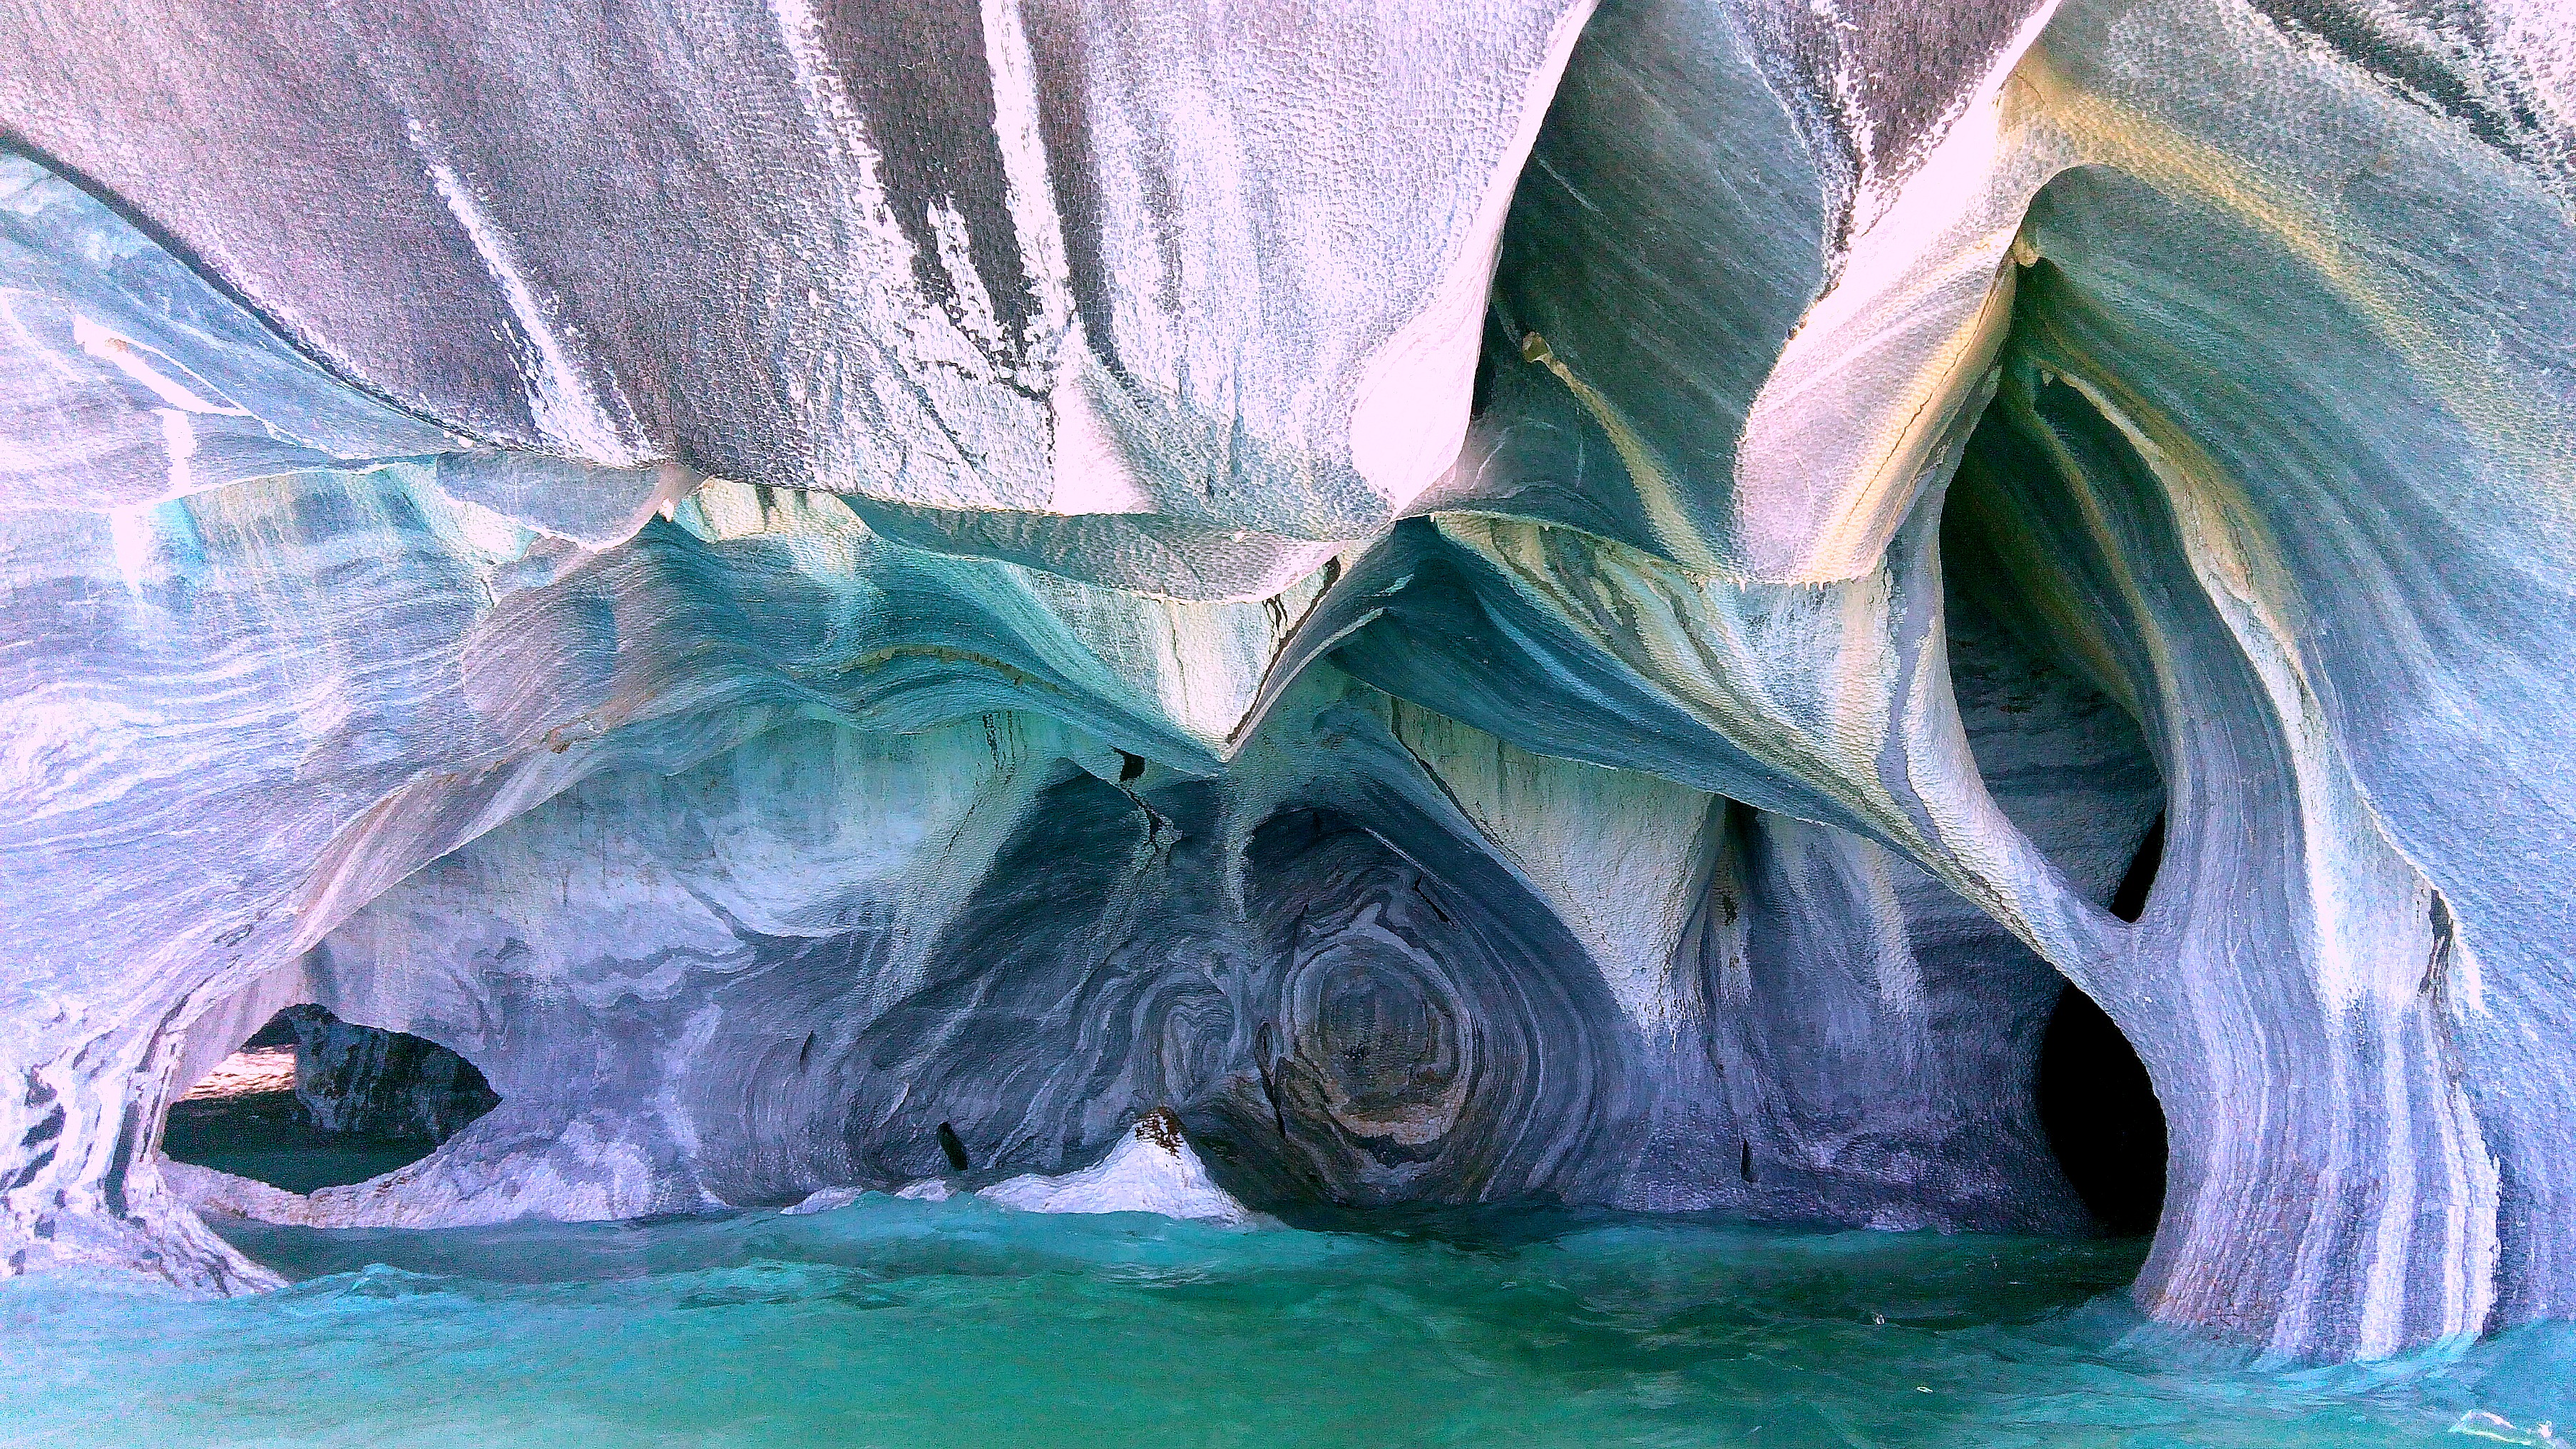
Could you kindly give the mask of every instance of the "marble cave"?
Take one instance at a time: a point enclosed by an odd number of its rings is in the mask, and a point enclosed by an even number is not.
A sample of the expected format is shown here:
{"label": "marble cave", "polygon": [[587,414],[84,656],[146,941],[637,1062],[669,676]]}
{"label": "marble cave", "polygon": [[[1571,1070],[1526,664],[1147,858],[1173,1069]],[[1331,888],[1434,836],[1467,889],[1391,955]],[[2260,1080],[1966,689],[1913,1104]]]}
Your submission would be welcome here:
{"label": "marble cave", "polygon": [[[281,0],[4,0],[0,31],[0,1333],[31,1443],[383,1443],[446,1312],[552,1371],[437,1404],[447,1443],[662,1443],[1323,1442],[1402,1400],[1424,1443],[2550,1443],[2576,1405],[2576,16],[2567,0]],[[734,1316],[675,1337],[641,1398],[584,1344],[701,1306]],[[785,1303],[836,1366],[781,1394]],[[346,1391],[250,1387],[338,1353]],[[1760,1321],[1776,1382],[1717,1351]],[[226,1157],[253,1100],[275,1151]],[[1116,1391],[1034,1396],[1051,1363]],[[1787,1380],[1828,1359],[1887,1390]]]}

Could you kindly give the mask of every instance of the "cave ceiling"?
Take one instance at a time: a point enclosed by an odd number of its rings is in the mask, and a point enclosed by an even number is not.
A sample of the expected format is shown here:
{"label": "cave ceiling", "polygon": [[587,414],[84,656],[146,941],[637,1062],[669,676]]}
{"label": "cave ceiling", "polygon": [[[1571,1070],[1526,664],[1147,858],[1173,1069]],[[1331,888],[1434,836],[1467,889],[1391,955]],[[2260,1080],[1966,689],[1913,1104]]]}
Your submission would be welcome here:
{"label": "cave ceiling", "polygon": [[[2576,1308],[2576,912],[2576,141],[2576,18],[2539,0],[1910,0],[1853,12],[1767,0],[1173,6],[1014,0],[48,6],[0,4],[0,741],[0,1265],[132,1267],[206,1293],[275,1281],[207,1230],[157,1149],[165,1106],[285,1005],[424,1037],[473,1061],[501,1101],[411,1168],[295,1207],[312,1222],[416,1226],[720,1209],[974,1170],[1071,1173],[1167,1107],[1229,1192],[1262,1206],[1525,1198],[1876,1227],[2086,1232],[2030,1099],[2042,1036],[2066,982],[2099,1003],[2145,1064],[2171,1132],[2167,1198],[2137,1295],[2150,1314],[2300,1355],[2374,1355]],[[2152,891],[2110,909],[2151,837]]]}

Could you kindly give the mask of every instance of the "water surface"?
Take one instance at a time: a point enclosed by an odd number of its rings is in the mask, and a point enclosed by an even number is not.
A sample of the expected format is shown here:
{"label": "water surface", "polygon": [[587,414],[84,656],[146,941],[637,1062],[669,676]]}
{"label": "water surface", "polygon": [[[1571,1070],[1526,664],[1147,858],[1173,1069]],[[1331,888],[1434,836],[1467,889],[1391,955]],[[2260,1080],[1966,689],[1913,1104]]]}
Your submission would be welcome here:
{"label": "water surface", "polygon": [[1044,1218],[965,1201],[934,1205],[871,1197],[839,1213],[403,1233],[231,1228],[246,1251],[301,1280],[272,1296],[203,1304],[46,1278],[0,1283],[0,1443],[15,1445],[1119,1445],[2332,1445],[2538,1443],[2576,1400],[2576,1332],[2554,1326],[2398,1365],[2306,1371],[2271,1368],[2140,1324],[2117,1289],[2134,1272],[2142,1245],[1909,1234],[1801,1234],[1686,1219],[1531,1210],[1340,1219],[1294,1228],[1224,1230],[1134,1216]]}

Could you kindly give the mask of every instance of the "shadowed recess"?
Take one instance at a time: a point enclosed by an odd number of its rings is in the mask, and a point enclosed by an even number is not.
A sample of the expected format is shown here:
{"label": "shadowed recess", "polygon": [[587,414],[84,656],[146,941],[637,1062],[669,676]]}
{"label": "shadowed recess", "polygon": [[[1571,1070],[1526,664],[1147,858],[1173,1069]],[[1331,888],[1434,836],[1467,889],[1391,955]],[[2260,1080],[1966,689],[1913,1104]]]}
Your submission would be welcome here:
{"label": "shadowed recess", "polygon": [[415,1162],[501,1102],[473,1063],[424,1037],[343,1022],[318,1006],[298,1005],[281,1011],[170,1107],[163,1133],[167,1156],[297,1192],[363,1181]]}
{"label": "shadowed recess", "polygon": [[[2167,1126],[2147,1073],[2133,1046],[2092,999],[2070,983],[2064,988],[2045,1034],[2036,1086],[2041,1120],[2060,1166],[2104,1232],[2117,1237],[2153,1233],[2161,1215],[2166,1185]],[[2109,907],[2117,918],[2134,923],[2143,912],[2162,856],[2165,822],[2160,814],[2136,853]]]}
{"label": "shadowed recess", "polygon": [[1560,922],[1489,857],[1392,800],[1369,827],[1334,809],[1289,809],[1254,831],[1246,854],[1248,906],[1262,973],[1251,997],[1266,1011],[1254,1042],[1260,1097],[1231,1096],[1238,1159],[1269,1180],[1267,1195],[1366,1206],[1406,1202],[1469,1202],[1548,1194],[1576,1199],[1597,1188],[1635,1115],[1635,1035]]}
{"label": "shadowed recess", "polygon": [[2153,1233],[2161,1215],[2166,1184],[2167,1128],[2149,1078],[2133,1047],[2092,999],[2070,983],[2064,990],[2044,1038],[2037,1084],[2040,1117],[2060,1166],[2106,1235],[2126,1237]]}

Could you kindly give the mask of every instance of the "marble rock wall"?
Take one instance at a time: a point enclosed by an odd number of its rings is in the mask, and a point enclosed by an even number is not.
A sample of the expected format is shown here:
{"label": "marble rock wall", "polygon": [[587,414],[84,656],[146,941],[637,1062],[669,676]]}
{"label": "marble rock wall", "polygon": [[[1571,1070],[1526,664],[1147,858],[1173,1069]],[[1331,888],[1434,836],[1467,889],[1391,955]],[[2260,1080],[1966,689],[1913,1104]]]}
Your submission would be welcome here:
{"label": "marble rock wall", "polygon": [[[1009,713],[915,735],[863,734],[821,721],[770,733],[682,774],[606,773],[501,826],[391,888],[225,1016],[289,998],[444,1043],[478,1064],[504,1103],[421,1163],[361,1188],[324,1190],[299,1221],[424,1225],[790,1203],[829,1186],[892,1187],[953,1172],[943,1128],[978,1179],[1085,1166],[1158,1106],[1173,1109],[1222,1182],[1270,1207],[1555,1198],[1655,1208],[1724,1208],[1792,1221],[2076,1231],[2085,1225],[2038,1140],[2027,1081],[2057,974],[1933,881],[1875,845],[1640,775],[1535,756],[1317,667],[1222,783],[1157,767],[1082,769],[1060,725]],[[1657,809],[1671,828],[1630,845],[1614,834]],[[1664,909],[1643,917],[1628,891],[1660,886]]]}
{"label": "marble rock wall", "polygon": [[[2570,463],[2576,452],[2576,19],[2525,0],[1909,0],[1845,14],[1777,0],[1355,5],[426,0],[369,10],[0,3],[0,890],[18,946],[0,985],[0,1269],[139,1270],[197,1292],[264,1286],[160,1170],[162,1108],[278,1008],[301,1001],[465,1053],[505,1100],[418,1165],[291,1208],[314,1222],[455,1223],[761,1205],[941,1172],[943,1126],[979,1176],[1077,1169],[1168,1106],[1229,1190],[1258,1206],[1558,1198],[1848,1224],[2084,1231],[2029,1100],[2039,1034],[2063,980],[2101,1002],[2146,1063],[2170,1124],[2170,1197],[2136,1295],[2152,1315],[2297,1356],[2370,1356],[2576,1309],[2576,1029]],[[2134,922],[2105,905],[2159,812],[2164,864]]]}

